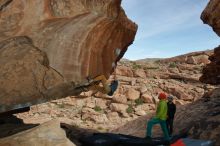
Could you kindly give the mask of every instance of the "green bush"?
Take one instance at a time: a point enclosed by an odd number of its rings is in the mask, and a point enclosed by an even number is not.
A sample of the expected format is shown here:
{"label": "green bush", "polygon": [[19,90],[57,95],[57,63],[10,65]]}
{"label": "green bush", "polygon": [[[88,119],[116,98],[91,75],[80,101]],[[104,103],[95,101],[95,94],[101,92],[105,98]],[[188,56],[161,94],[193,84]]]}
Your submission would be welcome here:
{"label": "green bush", "polygon": [[66,106],[63,104],[58,104],[59,109],[60,108],[64,108]]}
{"label": "green bush", "polygon": [[160,64],[161,62],[161,60],[156,60],[155,63]]}
{"label": "green bush", "polygon": [[100,127],[96,128],[100,131],[104,130],[103,127],[98,126]]}
{"label": "green bush", "polygon": [[126,110],[127,113],[133,113],[134,111],[132,105],[129,105],[129,106]]}
{"label": "green bush", "polygon": [[95,105],[94,110],[98,112],[102,111],[101,107],[97,106],[96,107]]}
{"label": "green bush", "polygon": [[172,63],[169,63],[169,68],[176,68],[177,66],[178,65],[174,62],[170,62]]}
{"label": "green bush", "polygon": [[136,107],[138,105],[142,105],[144,102],[142,98],[139,98],[135,100]]}
{"label": "green bush", "polygon": [[135,62],[133,62],[133,66],[132,67],[134,70],[139,69],[141,69],[141,65],[140,65]]}
{"label": "green bush", "polygon": [[160,68],[157,66],[152,67],[154,66],[148,66],[150,67],[144,67],[144,70],[152,70],[156,69],[155,70]]}

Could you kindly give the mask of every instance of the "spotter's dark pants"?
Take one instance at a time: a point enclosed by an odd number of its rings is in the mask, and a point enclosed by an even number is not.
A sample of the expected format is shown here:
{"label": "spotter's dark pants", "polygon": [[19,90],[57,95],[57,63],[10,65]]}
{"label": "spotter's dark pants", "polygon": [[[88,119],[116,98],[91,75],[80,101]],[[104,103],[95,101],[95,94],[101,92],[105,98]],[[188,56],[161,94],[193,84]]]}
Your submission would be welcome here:
{"label": "spotter's dark pants", "polygon": [[173,130],[173,123],[174,119],[173,118],[169,118],[166,120],[167,128],[170,136],[171,134],[172,136]]}

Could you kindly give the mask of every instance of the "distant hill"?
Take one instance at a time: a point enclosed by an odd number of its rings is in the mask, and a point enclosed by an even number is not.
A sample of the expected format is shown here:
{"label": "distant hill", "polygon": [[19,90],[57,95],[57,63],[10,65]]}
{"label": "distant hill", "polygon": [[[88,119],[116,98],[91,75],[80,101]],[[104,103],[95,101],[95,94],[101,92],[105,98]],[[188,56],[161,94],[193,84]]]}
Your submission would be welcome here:
{"label": "distant hill", "polygon": [[[174,60],[179,60],[177,61],[181,60],[186,57],[194,56],[198,56],[203,54],[209,56],[213,53],[213,48],[212,50],[208,50],[195,52],[192,52],[180,55],[168,58],[148,58],[135,60],[134,62],[140,63],[149,62],[153,62],[159,60],[168,60],[168,61],[172,60],[176,61]],[[121,61],[131,61],[131,60],[124,58],[122,58]]]}

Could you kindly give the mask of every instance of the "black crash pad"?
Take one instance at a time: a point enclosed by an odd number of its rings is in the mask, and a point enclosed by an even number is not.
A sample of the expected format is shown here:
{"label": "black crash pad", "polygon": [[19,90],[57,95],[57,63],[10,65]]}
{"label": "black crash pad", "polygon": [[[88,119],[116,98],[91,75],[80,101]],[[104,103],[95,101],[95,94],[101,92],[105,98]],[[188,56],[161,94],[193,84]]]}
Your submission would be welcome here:
{"label": "black crash pad", "polygon": [[176,141],[181,138],[186,137],[186,134],[182,134],[173,136],[170,141],[164,140],[165,139],[161,137],[149,139],[142,138],[133,136],[120,134],[104,133],[94,133],[93,135],[81,138],[80,141],[81,142],[83,146],[132,146],[136,145],[141,146],[151,146],[168,145],[173,143]]}

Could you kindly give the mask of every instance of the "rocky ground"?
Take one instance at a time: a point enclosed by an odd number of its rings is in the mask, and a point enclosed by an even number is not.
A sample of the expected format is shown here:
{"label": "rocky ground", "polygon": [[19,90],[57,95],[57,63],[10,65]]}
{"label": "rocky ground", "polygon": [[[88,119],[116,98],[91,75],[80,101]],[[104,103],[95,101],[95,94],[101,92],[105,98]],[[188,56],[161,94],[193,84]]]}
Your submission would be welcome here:
{"label": "rocky ground", "polygon": [[200,83],[199,78],[201,75],[202,67],[209,62],[207,57],[212,54],[211,50],[206,52],[198,52],[163,60],[164,59],[132,61],[124,60],[119,62],[116,71],[116,78],[120,81],[120,85],[116,93],[112,97],[90,91],[82,93],[80,96],[73,96],[58,100],[56,100],[42,104],[32,106],[29,112],[18,114],[17,117],[23,119],[25,123],[38,124],[54,119],[59,119],[64,123],[87,129],[92,129],[105,132],[112,130],[121,126],[128,122],[138,118],[139,116],[149,115],[155,111],[155,106],[158,100],[157,96],[159,92],[164,92],[175,97],[175,102],[178,106],[191,103],[201,98],[205,91],[213,89],[214,87]]}
{"label": "rocky ground", "polygon": [[[179,128],[182,130],[187,129],[196,137],[199,138],[210,137],[210,134],[205,133],[206,135],[202,136],[201,132],[195,132],[192,125],[202,117],[197,114],[198,110],[204,114],[208,107],[202,98],[204,95],[209,96],[214,88],[216,87],[198,82],[202,72],[202,68],[209,62],[208,57],[214,52],[210,51],[187,54],[168,59],[148,59],[136,61],[131,61],[123,59],[118,64],[116,71],[116,77],[120,83],[119,87],[112,97],[95,92],[90,91],[81,93],[79,96],[70,96],[63,99],[53,101],[38,105],[32,106],[30,111],[17,114],[13,117],[8,117],[8,120],[0,125],[0,129],[4,131],[4,132],[0,134],[0,137],[4,137],[12,135],[12,137],[20,137],[19,132],[30,129],[30,130],[22,133],[28,137],[30,131],[36,132],[35,130],[31,130],[30,128],[43,124],[39,129],[44,129],[39,131],[40,132],[45,131],[55,137],[53,138],[62,137],[62,141],[69,143],[64,134],[59,129],[59,125],[56,120],[61,121],[61,127],[66,130],[67,137],[77,145],[80,145],[77,139],[84,135],[90,134],[94,132],[108,132],[121,133],[144,137],[145,135],[145,129],[147,120],[153,116],[158,102],[157,96],[159,92],[165,92],[169,95],[173,95],[177,106],[177,122],[181,123]],[[49,127],[44,125],[43,123],[50,121],[50,125],[60,133],[54,135],[46,130]],[[205,125],[211,125],[213,130],[216,130],[216,118],[209,117],[213,120]],[[210,108],[212,107],[218,113],[215,107],[219,105],[213,104],[218,98],[214,98],[210,104]],[[154,130],[154,135],[161,135],[160,127],[156,127]],[[4,138],[2,146],[3,145],[7,144],[8,140]],[[218,134],[214,134],[211,138],[215,139]],[[181,121],[183,115],[186,115],[185,120]],[[191,116],[195,117],[194,122],[191,117]],[[113,77],[110,77],[109,81],[111,81]],[[206,107],[203,112],[202,107]],[[34,141],[38,141],[37,137]],[[44,143],[48,143],[47,139]],[[187,116],[191,115],[188,119]],[[198,125],[195,129],[199,127]],[[13,134],[18,133],[18,135]]]}

